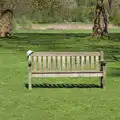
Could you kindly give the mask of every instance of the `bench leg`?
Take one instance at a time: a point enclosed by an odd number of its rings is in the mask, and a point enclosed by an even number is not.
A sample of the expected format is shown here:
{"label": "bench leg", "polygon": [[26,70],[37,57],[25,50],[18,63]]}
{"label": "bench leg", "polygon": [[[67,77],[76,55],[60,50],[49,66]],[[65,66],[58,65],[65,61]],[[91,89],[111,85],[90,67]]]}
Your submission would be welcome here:
{"label": "bench leg", "polygon": [[105,89],[106,87],[106,76],[102,76],[104,77],[101,77],[100,82],[101,88]]}
{"label": "bench leg", "polygon": [[103,87],[105,90],[106,86],[106,75],[104,75],[103,78]]}
{"label": "bench leg", "polygon": [[32,90],[32,84],[31,75],[29,75],[29,76],[28,89],[31,90]]}
{"label": "bench leg", "polygon": [[103,88],[103,77],[101,77],[100,80],[100,87]]}

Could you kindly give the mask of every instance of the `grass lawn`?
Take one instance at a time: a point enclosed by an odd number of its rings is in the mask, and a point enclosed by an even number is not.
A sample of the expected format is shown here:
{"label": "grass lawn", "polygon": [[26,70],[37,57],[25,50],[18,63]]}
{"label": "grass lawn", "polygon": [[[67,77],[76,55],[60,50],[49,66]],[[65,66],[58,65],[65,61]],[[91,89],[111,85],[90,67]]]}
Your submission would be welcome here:
{"label": "grass lawn", "polygon": [[[102,120],[100,119],[107,120],[120,120],[120,59],[120,30],[111,30],[109,38],[98,39],[94,39],[90,38],[90,31],[85,32],[77,31],[56,31],[58,32],[52,30],[52,32],[48,31],[44,31],[35,33],[32,31],[27,33],[23,33],[17,32],[12,38],[8,38],[0,39],[0,120]],[[59,83],[58,87],[51,88],[43,87],[35,88],[30,92],[25,86],[28,80],[27,65],[26,51],[30,49],[36,51],[99,51],[103,50],[105,54],[105,58],[107,62],[107,89],[105,90],[98,88],[94,87],[82,88],[68,88],[64,87],[67,85],[70,87],[81,84],[88,84],[88,86],[92,84],[100,85],[99,78],[55,78],[33,79],[33,83],[37,83],[42,85],[49,84],[54,85]],[[62,89],[61,85],[64,86]]]}

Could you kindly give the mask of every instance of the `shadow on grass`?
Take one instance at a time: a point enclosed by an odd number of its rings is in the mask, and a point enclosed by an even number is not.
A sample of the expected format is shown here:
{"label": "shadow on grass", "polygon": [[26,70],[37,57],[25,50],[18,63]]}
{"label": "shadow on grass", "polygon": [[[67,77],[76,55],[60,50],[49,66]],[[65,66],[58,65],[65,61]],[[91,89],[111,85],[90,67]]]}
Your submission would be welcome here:
{"label": "shadow on grass", "polygon": [[114,77],[120,77],[120,68],[112,67],[113,68],[109,68],[111,69],[110,72],[111,73],[108,73],[109,76]]}
{"label": "shadow on grass", "polygon": [[[32,84],[32,88],[103,88],[101,86],[93,84],[50,84],[44,83],[46,84]],[[25,84],[25,87],[28,88],[28,84]]]}
{"label": "shadow on grass", "polygon": [[[78,44],[77,41],[78,43],[80,38],[81,40],[86,37],[90,36],[90,34],[84,33],[81,34],[77,33],[19,33],[15,34],[10,38],[0,38],[0,40],[1,44],[0,44],[2,48],[7,49],[11,49],[17,51],[28,51],[26,50],[31,49],[35,51],[51,51],[49,50],[65,51],[66,49],[70,49],[70,50],[74,49],[73,46],[74,45]],[[77,50],[72,50],[75,51]]]}
{"label": "shadow on grass", "polygon": [[111,62],[116,61],[120,61],[120,33],[111,33],[109,37],[103,38],[91,38],[89,33],[17,33],[11,38],[0,38],[0,48],[13,50],[16,51],[23,51],[25,52],[29,50],[30,49],[34,51],[73,51],[104,51],[105,56],[105,60]]}

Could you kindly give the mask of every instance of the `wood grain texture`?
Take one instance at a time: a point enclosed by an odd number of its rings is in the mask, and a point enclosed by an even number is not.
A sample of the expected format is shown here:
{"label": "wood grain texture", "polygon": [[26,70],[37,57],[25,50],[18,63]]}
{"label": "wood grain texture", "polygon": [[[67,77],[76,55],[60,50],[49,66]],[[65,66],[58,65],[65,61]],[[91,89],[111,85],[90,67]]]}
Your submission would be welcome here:
{"label": "wood grain texture", "polygon": [[46,56],[43,56],[43,71],[44,71],[48,70],[46,68]]}
{"label": "wood grain texture", "polygon": [[100,56],[100,52],[35,52],[30,56]]}
{"label": "wood grain texture", "polygon": [[95,66],[94,63],[95,65],[94,56],[91,56],[91,69],[94,69]]}
{"label": "wood grain texture", "polygon": [[75,69],[75,56],[72,56],[72,71],[76,70]]}
{"label": "wood grain texture", "polygon": [[82,73],[78,72],[63,72],[65,73],[58,72],[60,73],[54,72],[56,73],[52,72],[54,73],[42,73],[36,74],[32,74],[32,77],[102,77],[103,75],[103,73],[101,72],[97,72],[95,73],[93,72],[94,73],[90,72],[92,73],[88,72],[89,73],[85,72],[80,72]]}
{"label": "wood grain texture", "polygon": [[62,56],[62,71],[66,71],[66,65],[65,60],[65,56]]}
{"label": "wood grain texture", "polygon": [[34,56],[33,59],[33,71],[36,71],[37,69],[37,56]]}
{"label": "wood grain texture", "polygon": [[56,56],[52,56],[52,61],[53,59],[52,64],[52,71],[56,71],[56,64],[57,66],[56,61]]}
{"label": "wood grain texture", "polygon": [[80,56],[76,56],[76,63],[77,61],[76,70],[79,71],[80,71]]}
{"label": "wood grain texture", "polygon": [[48,56],[48,71],[51,71],[51,56]]}
{"label": "wood grain texture", "polygon": [[[64,71],[78,71],[83,70],[85,71],[89,69],[95,69],[95,68],[99,69],[99,59],[98,52],[73,52],[71,53],[72,56],[69,55],[71,54],[69,52],[41,52],[39,54],[38,52],[33,54],[32,53],[33,59],[33,69],[34,67],[33,71],[61,71],[61,72]],[[99,52],[100,58],[100,60],[103,60],[103,52]],[[97,54],[97,56],[91,56],[90,57],[89,53],[93,55],[93,54]],[[76,54],[80,53],[81,54],[78,56],[72,55],[74,54],[72,53]],[[37,65],[37,58],[36,60],[37,56],[36,55],[41,55],[37,57],[39,58],[38,59],[38,66]],[[64,55],[62,56],[58,56],[58,54]],[[43,55],[43,53],[45,53],[45,55],[43,56],[40,56]],[[84,55],[86,54],[88,56],[83,56]],[[50,56],[52,55],[57,55],[55,56]],[[42,57],[43,57],[43,61],[42,58]],[[51,60],[52,57],[52,62]],[[67,53],[68,53],[69,53],[68,55]],[[82,55],[81,57],[80,55],[81,55]],[[93,58],[95,57],[95,59]],[[61,60],[62,57],[62,61]],[[36,69],[38,68],[38,70]],[[49,56],[46,56],[47,55]],[[65,55],[67,56],[64,56]],[[46,59],[47,58],[49,59]]]}
{"label": "wood grain texture", "polygon": [[42,71],[42,57],[40,56],[38,56],[38,71]]}
{"label": "wood grain texture", "polygon": [[90,67],[90,59],[89,58],[91,57],[87,56],[86,57],[86,69],[89,69]]}
{"label": "wood grain texture", "polygon": [[71,70],[70,57],[71,56],[67,56],[67,71],[70,71]]}
{"label": "wood grain texture", "polygon": [[59,55],[57,58],[57,71],[61,71],[61,57]]}
{"label": "wood grain texture", "polygon": [[84,66],[85,62],[84,56],[81,56],[81,62],[82,70],[84,70],[84,69],[85,64]]}
{"label": "wood grain texture", "polygon": [[98,71],[100,67],[99,66],[99,56],[94,57],[96,58],[96,69],[98,69]]}

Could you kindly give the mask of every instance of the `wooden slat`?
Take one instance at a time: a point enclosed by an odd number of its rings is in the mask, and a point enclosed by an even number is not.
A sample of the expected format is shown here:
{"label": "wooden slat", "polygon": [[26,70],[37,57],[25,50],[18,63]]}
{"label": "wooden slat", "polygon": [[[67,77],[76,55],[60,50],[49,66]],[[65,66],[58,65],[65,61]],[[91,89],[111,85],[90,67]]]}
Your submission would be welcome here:
{"label": "wooden slat", "polygon": [[99,56],[94,57],[96,58],[96,69],[99,69]]}
{"label": "wooden slat", "polygon": [[91,56],[91,69],[94,69],[94,56]]}
{"label": "wooden slat", "polygon": [[[93,67],[99,68],[99,58],[98,53],[102,56],[101,59],[103,59],[103,52],[102,52],[36,52],[31,55],[32,57],[33,55],[33,71],[36,71],[37,69],[37,61],[36,57],[38,56],[35,56],[39,54],[38,59],[38,71],[41,71],[42,65],[40,64],[43,64],[44,71],[50,71],[50,69],[52,68],[53,71],[60,71],[61,68],[60,56],[57,55],[62,54],[61,55],[63,54],[62,59],[62,69],[61,71],[71,71],[71,67],[72,69],[72,71],[76,71],[80,70],[80,67],[82,68],[81,70],[85,70],[89,69],[90,63],[90,57],[91,57],[91,68],[94,69],[96,69]],[[43,60],[41,60],[41,63],[39,59],[43,58],[42,57],[41,55],[43,54],[44,53]],[[90,54],[96,54],[97,56],[97,57],[95,56],[89,56],[91,55]],[[52,57],[52,59],[53,57],[52,62],[50,62],[50,58]],[[65,54],[67,58],[67,61],[65,60]],[[47,55],[48,59],[45,58],[46,54]],[[78,54],[81,54],[77,56],[74,56]],[[57,61],[56,63],[56,58],[58,58]],[[85,55],[85,54],[88,56],[82,56]],[[94,57],[95,57],[95,61],[94,62]],[[85,62],[86,60],[86,64],[85,66]],[[54,56],[52,55],[56,55],[57,56]],[[53,66],[51,68],[50,67],[50,66]],[[50,65],[49,65],[50,63],[52,64]],[[75,60],[76,57],[76,62]],[[81,62],[81,66],[80,64]],[[88,55],[87,54],[89,54],[89,55]],[[71,58],[73,59],[70,59]],[[46,61],[47,60],[49,61]],[[46,63],[47,62],[49,63]]]}
{"label": "wooden slat", "polygon": [[65,60],[65,56],[62,56],[62,71],[65,71],[66,67]]}
{"label": "wooden slat", "polygon": [[89,56],[86,56],[86,69],[89,69],[90,67],[90,61]]}
{"label": "wooden slat", "polygon": [[52,60],[52,65],[53,71],[56,71],[56,56],[52,56],[53,62]]}
{"label": "wooden slat", "polygon": [[32,74],[50,74],[48,73],[53,74],[61,74],[70,73],[68,74],[73,73],[103,73],[103,71],[91,70],[88,70],[84,71],[78,71],[80,72],[76,71],[72,72],[73,71],[67,71],[63,72],[65,71],[59,72],[60,71],[55,72],[51,71],[53,72],[32,72]]}
{"label": "wooden slat", "polygon": [[51,71],[51,56],[48,56],[48,71]]}
{"label": "wooden slat", "polygon": [[76,64],[77,70],[78,72],[80,69],[80,56],[77,56],[76,58],[77,66]]}
{"label": "wooden slat", "polygon": [[46,56],[43,56],[43,71],[46,71]]}
{"label": "wooden slat", "polygon": [[32,74],[32,77],[102,77],[103,75],[103,73],[102,72],[98,72],[94,73],[95,72],[91,73],[93,72],[89,73],[82,72],[84,73],[75,72],[77,73],[74,72],[72,73],[73,72],[69,73],[65,72],[66,73],[43,73],[39,74],[41,73],[37,74]]}
{"label": "wooden slat", "polygon": [[75,56],[72,56],[72,71],[75,71]]}
{"label": "wooden slat", "polygon": [[34,56],[31,56],[31,71],[35,70],[34,69],[34,58],[33,60]]}
{"label": "wooden slat", "polygon": [[[104,54],[102,50],[100,53],[100,61],[104,61]],[[100,64],[100,70],[103,70],[103,68]]]}
{"label": "wooden slat", "polygon": [[81,56],[81,62],[82,70],[84,70],[84,65],[85,61],[84,56]]}
{"label": "wooden slat", "polygon": [[67,56],[67,71],[70,71],[71,70],[70,57],[71,56]]}
{"label": "wooden slat", "polygon": [[42,71],[42,57],[40,55],[38,58],[38,71]]}
{"label": "wooden slat", "polygon": [[33,71],[36,71],[37,63],[36,65],[37,60],[37,56],[34,56],[33,59]]}
{"label": "wooden slat", "polygon": [[100,52],[35,52],[30,56],[100,56]]}
{"label": "wooden slat", "polygon": [[57,70],[60,71],[61,71],[61,61],[59,60],[61,60],[59,55],[57,58]]}

